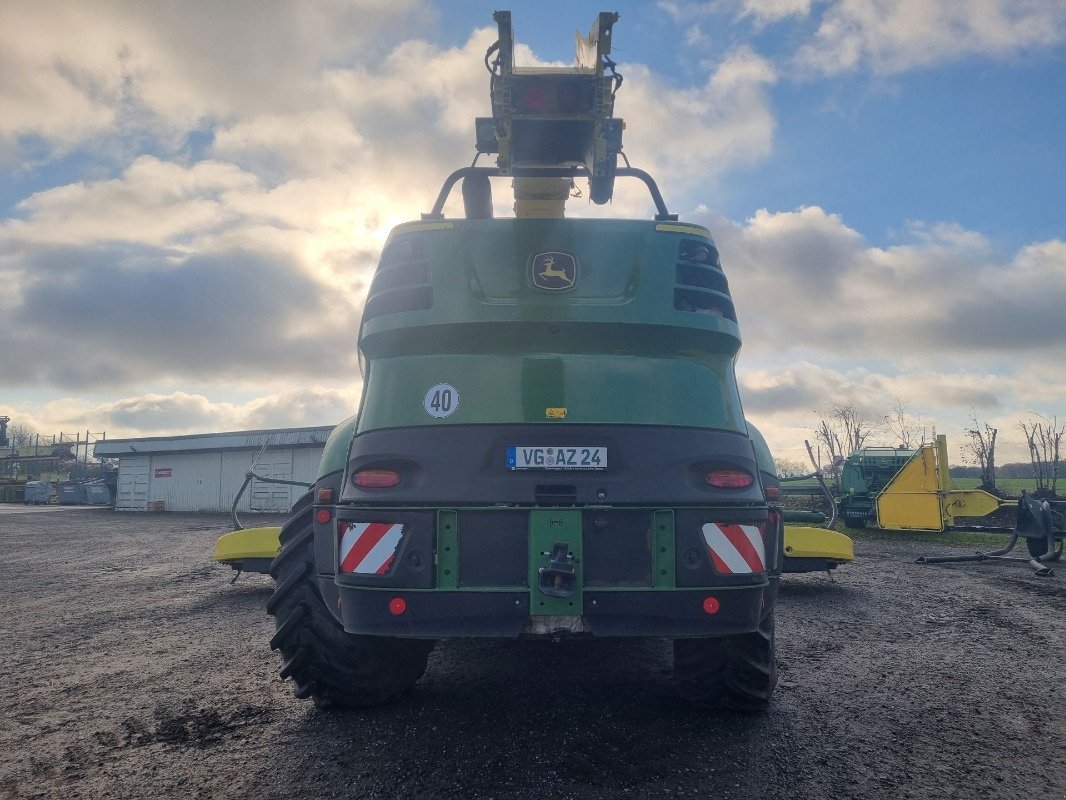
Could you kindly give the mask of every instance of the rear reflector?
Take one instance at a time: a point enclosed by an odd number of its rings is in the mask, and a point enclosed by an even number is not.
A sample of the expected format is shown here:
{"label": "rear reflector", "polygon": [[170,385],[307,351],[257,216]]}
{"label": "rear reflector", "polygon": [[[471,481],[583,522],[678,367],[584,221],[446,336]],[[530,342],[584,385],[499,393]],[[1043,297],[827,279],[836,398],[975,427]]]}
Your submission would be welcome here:
{"label": "rear reflector", "polygon": [[338,560],[340,572],[345,573],[369,575],[382,575],[387,574],[393,563],[396,552],[403,535],[403,525],[386,522],[358,522],[350,523],[342,521],[337,527],[340,538]]}
{"label": "rear reflector", "polygon": [[702,525],[703,536],[716,571],[720,574],[751,574],[766,571],[766,556],[762,525],[716,523],[712,522]]}
{"label": "rear reflector", "polygon": [[706,476],[706,483],[717,488],[746,488],[752,485],[754,481],[753,476],[747,472],[742,470],[718,470],[710,472]]}
{"label": "rear reflector", "polygon": [[407,609],[407,604],[405,599],[401,597],[394,597],[389,604],[389,611],[394,615],[398,616],[404,614]]}
{"label": "rear reflector", "polygon": [[704,599],[702,606],[705,613],[710,614],[716,614],[720,608],[720,603],[714,596],[709,596]]}
{"label": "rear reflector", "polygon": [[353,475],[352,480],[353,484],[362,488],[389,488],[397,486],[401,480],[401,476],[396,472],[391,470],[375,469],[359,470]]}
{"label": "rear reflector", "polygon": [[322,508],[315,511],[315,521],[320,524],[324,525],[329,523],[332,519],[332,512],[330,509]]}

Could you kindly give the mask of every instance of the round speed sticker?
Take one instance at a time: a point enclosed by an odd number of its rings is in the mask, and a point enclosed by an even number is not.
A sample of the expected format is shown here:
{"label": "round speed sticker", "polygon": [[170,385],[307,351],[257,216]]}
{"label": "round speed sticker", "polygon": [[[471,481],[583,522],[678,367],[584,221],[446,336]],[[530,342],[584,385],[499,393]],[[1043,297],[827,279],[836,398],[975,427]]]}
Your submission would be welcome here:
{"label": "round speed sticker", "polygon": [[455,412],[459,405],[460,398],[457,389],[452,385],[445,383],[440,383],[430,388],[427,392],[424,399],[424,408],[427,414],[434,418],[446,418]]}

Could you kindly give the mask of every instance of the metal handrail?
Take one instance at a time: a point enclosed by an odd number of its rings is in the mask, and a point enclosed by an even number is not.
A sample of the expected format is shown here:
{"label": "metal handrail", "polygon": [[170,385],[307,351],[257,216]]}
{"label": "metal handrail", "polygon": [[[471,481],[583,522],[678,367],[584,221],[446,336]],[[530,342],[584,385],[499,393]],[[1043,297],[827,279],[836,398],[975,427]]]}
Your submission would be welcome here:
{"label": "metal handrail", "polygon": [[836,520],[837,512],[835,499],[824,479],[824,475],[822,470],[819,470],[805,475],[787,478],[778,478],[779,482],[783,483],[790,482],[796,482],[815,478],[821,490],[829,505],[830,512],[826,527],[832,529]]}
{"label": "metal handrail", "polygon": [[[559,167],[541,167],[515,168],[505,172],[497,167],[482,167],[470,166],[455,170],[445,180],[431,211],[421,215],[422,220],[444,220],[443,208],[454,185],[462,178],[478,175],[489,177],[591,177],[591,171],[585,166]],[[650,174],[643,170],[631,167],[618,167],[615,172],[616,177],[634,177],[642,181],[649,190],[657,210],[655,221],[677,221],[678,215],[669,212],[659,188]]]}
{"label": "metal handrail", "polygon": [[233,502],[231,509],[231,518],[235,532],[244,529],[237,516],[237,508],[242,496],[253,479],[266,483],[300,486],[304,488],[310,488],[313,484],[305,482],[262,476],[255,472],[254,469],[259,459],[267,447],[265,443],[257,453],[245,475],[245,479]]}

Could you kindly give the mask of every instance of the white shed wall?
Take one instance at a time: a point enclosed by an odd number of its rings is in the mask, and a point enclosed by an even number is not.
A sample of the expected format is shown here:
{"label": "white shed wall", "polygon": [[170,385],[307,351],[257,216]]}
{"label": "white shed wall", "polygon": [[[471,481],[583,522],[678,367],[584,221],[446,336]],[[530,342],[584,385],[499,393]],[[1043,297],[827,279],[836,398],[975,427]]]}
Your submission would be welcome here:
{"label": "white shed wall", "polygon": [[[120,456],[116,510],[146,511],[153,501],[164,501],[166,511],[193,512],[211,512],[228,511],[258,450],[251,449],[166,454]],[[294,448],[268,448],[260,457],[255,470],[260,475],[310,483],[316,479],[323,447],[298,447]],[[286,513],[305,490],[301,487],[263,483],[254,479],[240,500],[238,510]]]}
{"label": "white shed wall", "polygon": [[117,478],[116,497],[116,510],[131,510],[143,511],[147,508],[149,481],[150,456],[130,456],[121,459]]}

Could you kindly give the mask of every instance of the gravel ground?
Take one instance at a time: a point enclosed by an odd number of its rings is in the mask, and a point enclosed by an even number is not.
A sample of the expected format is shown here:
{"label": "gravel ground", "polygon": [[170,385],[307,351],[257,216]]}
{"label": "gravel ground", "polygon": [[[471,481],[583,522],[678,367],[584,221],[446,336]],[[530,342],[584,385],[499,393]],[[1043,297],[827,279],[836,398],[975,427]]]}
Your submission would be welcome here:
{"label": "gravel ground", "polygon": [[323,713],[293,698],[267,645],[274,625],[263,609],[272,589],[269,577],[251,575],[230,586],[231,572],[210,561],[214,537],[227,529],[224,516],[117,514],[99,509],[27,514],[0,509],[0,653],[6,666],[0,689],[0,798],[129,798],[191,797],[528,798],[708,797],[729,798],[1066,798],[1066,612],[1066,563],[1047,579],[1018,564],[913,565],[915,555],[950,548],[866,533],[857,543],[858,560],[829,580],[822,574],[783,579],[778,620],[781,684],[769,715],[757,717],[707,715],[684,706],[671,692],[669,645],[665,641],[543,642],[446,642],[434,652],[427,675],[402,703],[366,713]]}

